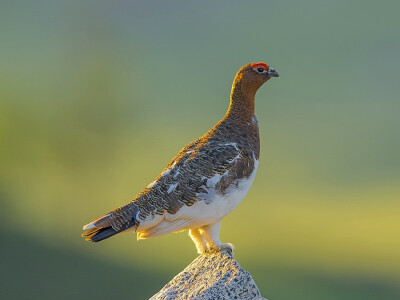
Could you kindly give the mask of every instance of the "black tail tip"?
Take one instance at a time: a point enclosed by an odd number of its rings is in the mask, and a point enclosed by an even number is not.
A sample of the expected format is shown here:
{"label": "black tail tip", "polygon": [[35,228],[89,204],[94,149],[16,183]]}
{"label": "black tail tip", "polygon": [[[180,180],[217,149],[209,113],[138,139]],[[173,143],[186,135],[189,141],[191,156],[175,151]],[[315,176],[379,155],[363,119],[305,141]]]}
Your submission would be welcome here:
{"label": "black tail tip", "polygon": [[99,242],[112,236],[120,232],[116,231],[111,227],[106,227],[108,228],[101,228],[88,236],[87,236],[85,240],[91,242]]}

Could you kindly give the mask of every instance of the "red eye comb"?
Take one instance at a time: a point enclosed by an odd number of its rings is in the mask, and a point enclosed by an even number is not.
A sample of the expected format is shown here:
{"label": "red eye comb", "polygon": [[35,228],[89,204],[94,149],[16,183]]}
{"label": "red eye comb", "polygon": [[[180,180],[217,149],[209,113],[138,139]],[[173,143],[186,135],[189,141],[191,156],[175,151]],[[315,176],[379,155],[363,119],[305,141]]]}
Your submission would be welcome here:
{"label": "red eye comb", "polygon": [[269,67],[266,63],[260,62],[256,62],[258,63],[252,63],[249,65],[253,68],[256,68],[261,67],[265,69],[266,70],[270,69],[269,68]]}

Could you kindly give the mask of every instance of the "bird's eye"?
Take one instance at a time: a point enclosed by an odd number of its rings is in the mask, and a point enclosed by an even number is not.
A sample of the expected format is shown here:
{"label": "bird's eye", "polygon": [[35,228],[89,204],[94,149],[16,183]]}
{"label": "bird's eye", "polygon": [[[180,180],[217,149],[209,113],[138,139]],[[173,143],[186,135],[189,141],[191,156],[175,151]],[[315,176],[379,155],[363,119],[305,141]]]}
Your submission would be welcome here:
{"label": "bird's eye", "polygon": [[260,74],[261,73],[265,70],[261,67],[258,67],[257,70]]}

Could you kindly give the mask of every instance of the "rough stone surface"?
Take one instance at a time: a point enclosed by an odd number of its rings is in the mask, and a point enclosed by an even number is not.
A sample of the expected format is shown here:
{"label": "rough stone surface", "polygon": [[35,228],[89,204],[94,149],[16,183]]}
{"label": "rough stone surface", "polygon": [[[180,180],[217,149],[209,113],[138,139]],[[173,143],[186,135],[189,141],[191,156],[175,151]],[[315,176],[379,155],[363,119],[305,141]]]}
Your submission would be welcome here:
{"label": "rough stone surface", "polygon": [[259,290],[249,272],[245,271],[227,252],[220,252],[218,253],[200,255],[188,266],[168,283],[156,294],[149,300],[192,299],[264,299],[261,295]]}

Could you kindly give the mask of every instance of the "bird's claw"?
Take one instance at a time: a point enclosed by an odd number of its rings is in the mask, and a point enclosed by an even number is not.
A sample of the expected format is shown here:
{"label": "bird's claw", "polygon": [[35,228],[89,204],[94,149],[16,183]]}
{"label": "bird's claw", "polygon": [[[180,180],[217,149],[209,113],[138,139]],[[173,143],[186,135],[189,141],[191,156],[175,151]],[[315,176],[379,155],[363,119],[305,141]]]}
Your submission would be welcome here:
{"label": "bird's claw", "polygon": [[203,255],[207,255],[216,253],[220,252],[224,252],[230,256],[233,257],[234,251],[233,252],[234,246],[230,243],[224,243],[226,244],[222,244],[218,247],[214,246],[203,250],[198,254]]}
{"label": "bird's claw", "polygon": [[226,243],[221,245],[220,250],[222,252],[226,252],[229,256],[233,257],[234,252],[234,248],[233,244],[230,243]]}

